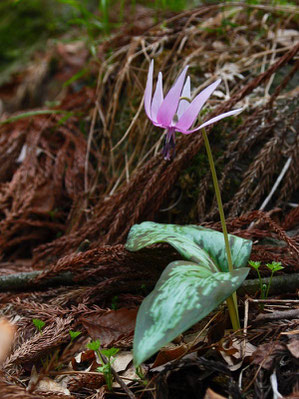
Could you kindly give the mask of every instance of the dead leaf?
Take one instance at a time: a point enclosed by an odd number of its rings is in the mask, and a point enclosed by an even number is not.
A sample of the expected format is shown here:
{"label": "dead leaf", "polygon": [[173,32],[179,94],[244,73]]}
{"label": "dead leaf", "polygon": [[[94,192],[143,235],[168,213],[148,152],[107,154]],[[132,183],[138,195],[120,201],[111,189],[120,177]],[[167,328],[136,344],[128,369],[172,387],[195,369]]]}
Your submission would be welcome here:
{"label": "dead leaf", "polygon": [[101,316],[90,316],[82,318],[80,320],[90,336],[94,340],[99,339],[102,346],[107,347],[116,344],[118,340],[123,340],[126,338],[133,337],[136,319],[138,308],[130,309],[122,308],[118,310],[112,310],[108,311]]}
{"label": "dead leaf", "polygon": [[57,45],[57,51],[60,57],[68,64],[72,66],[81,67],[84,65],[88,56],[88,50],[86,47],[85,43],[82,41],[79,41],[70,43],[65,43],[59,42]]}
{"label": "dead leaf", "polygon": [[38,391],[50,393],[50,392],[55,393],[60,393],[69,396],[71,395],[69,390],[65,387],[64,388],[63,383],[59,383],[54,380],[49,378],[45,376],[41,378],[40,378],[39,374],[38,374],[35,366],[32,367],[32,368],[30,380],[27,389],[28,392]]}
{"label": "dead leaf", "polygon": [[231,340],[227,340],[222,342],[222,344],[218,348],[219,352],[228,365],[228,366],[231,371],[235,371],[239,369],[243,363],[244,359],[252,356],[256,349],[256,347],[249,342],[245,340],[242,341],[237,339],[233,339]]}
{"label": "dead leaf", "polygon": [[53,210],[55,203],[55,195],[54,182],[50,180],[45,184],[39,187],[38,191],[36,191],[35,195],[32,201],[32,210],[30,210],[34,213],[41,214],[49,213]]}
{"label": "dead leaf", "polygon": [[[126,385],[130,385],[134,382],[133,380],[139,379],[138,375],[136,374],[136,370],[133,364],[133,356],[131,351],[122,351],[124,352],[119,352],[116,356],[114,361],[113,362],[113,367],[115,371],[119,374],[121,378],[126,377],[123,381]],[[121,386],[115,381],[114,380],[113,386],[114,388],[118,388]]]}
{"label": "dead leaf", "polygon": [[212,45],[215,50],[222,51],[226,50],[227,47],[223,41],[216,41],[218,40],[214,41]]}
{"label": "dead leaf", "polygon": [[[139,378],[140,377],[136,374],[136,370],[132,363],[132,365],[129,368],[120,374],[121,379],[122,378],[125,377],[123,380],[124,383],[129,386],[130,385],[134,383],[135,382],[130,380],[138,380]],[[120,388],[121,386],[115,380],[113,383],[113,388]]]}
{"label": "dead leaf", "polygon": [[299,336],[297,336],[290,339],[288,344],[287,345],[288,350],[289,350],[293,357],[294,356],[297,360],[299,357]]}
{"label": "dead leaf", "polygon": [[124,351],[117,353],[117,354],[113,363],[113,367],[116,372],[122,372],[126,370],[128,366],[133,360],[133,356],[131,351]]}
{"label": "dead leaf", "polygon": [[268,32],[268,38],[276,40],[280,45],[288,47],[293,46],[299,41],[299,31],[292,29],[279,29],[275,32],[271,31]]}
{"label": "dead leaf", "polygon": [[271,343],[266,343],[259,346],[256,351],[252,354],[253,358],[253,359],[252,363],[260,366],[267,370],[271,370],[272,368],[276,352],[279,351],[284,351],[286,350],[285,346],[281,343],[277,342],[269,342]]}
{"label": "dead leaf", "polygon": [[187,349],[187,345],[183,344],[177,345],[171,344],[162,348],[159,352],[156,358],[152,367],[153,368],[158,367],[168,362],[176,359],[185,353]]}
{"label": "dead leaf", "polygon": [[218,394],[213,391],[212,389],[208,388],[205,394],[204,399],[227,399],[221,395]]}
{"label": "dead leaf", "polygon": [[77,370],[83,371],[81,370],[88,371],[94,370],[98,367],[102,365],[101,364],[97,362],[97,359],[94,351],[92,350],[88,350],[80,353],[72,359],[71,363],[74,370],[79,371]]}
{"label": "dead leaf", "polygon": [[1,317],[0,322],[0,365],[4,362],[8,355],[11,349],[13,342],[16,329],[15,325],[11,323],[6,319]]}

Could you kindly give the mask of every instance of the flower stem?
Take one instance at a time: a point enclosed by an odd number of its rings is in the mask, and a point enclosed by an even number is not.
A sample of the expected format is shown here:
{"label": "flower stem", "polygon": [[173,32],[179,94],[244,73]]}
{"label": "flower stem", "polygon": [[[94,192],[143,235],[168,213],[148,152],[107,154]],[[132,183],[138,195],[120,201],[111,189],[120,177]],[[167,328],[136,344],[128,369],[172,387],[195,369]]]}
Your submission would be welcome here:
{"label": "flower stem", "polygon": [[[210,169],[212,174],[213,183],[215,191],[218,206],[222,228],[223,233],[224,237],[229,272],[233,272],[233,267],[231,254],[228,236],[223,208],[221,196],[214,162],[207,134],[205,130],[206,129],[202,129],[203,136],[206,149],[208,157]],[[239,318],[237,304],[237,300],[236,293],[233,293],[232,296],[227,299],[227,303],[230,317],[234,331],[240,328]]]}

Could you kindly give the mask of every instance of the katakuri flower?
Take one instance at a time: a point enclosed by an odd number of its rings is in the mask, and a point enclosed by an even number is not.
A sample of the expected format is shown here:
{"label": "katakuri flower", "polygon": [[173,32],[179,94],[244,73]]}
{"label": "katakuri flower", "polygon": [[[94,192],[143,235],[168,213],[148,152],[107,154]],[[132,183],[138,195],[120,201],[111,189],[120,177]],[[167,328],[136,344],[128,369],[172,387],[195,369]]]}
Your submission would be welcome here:
{"label": "katakuri flower", "polygon": [[238,109],[223,113],[209,120],[197,127],[190,130],[204,104],[220,83],[221,79],[217,80],[202,91],[191,101],[191,92],[190,77],[186,77],[188,66],[186,66],[164,98],[163,93],[162,73],[159,72],[155,91],[152,97],[153,85],[153,79],[154,61],[152,60],[149,69],[144,97],[144,103],[146,114],[154,125],[166,129],[166,133],[164,145],[162,153],[166,160],[171,160],[171,153],[175,148],[175,132],[180,132],[184,134],[189,134],[197,131],[226,117],[239,113],[243,109]]}

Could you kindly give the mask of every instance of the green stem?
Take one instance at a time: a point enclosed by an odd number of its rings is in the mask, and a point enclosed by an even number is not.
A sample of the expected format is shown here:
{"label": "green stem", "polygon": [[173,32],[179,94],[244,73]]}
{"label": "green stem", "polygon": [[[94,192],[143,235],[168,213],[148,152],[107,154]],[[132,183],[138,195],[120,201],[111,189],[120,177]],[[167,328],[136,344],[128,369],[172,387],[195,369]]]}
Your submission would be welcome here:
{"label": "green stem", "polygon": [[262,296],[263,289],[263,285],[260,273],[258,269],[256,269],[258,276],[260,284],[260,288],[261,294]]}
{"label": "green stem", "polygon": [[265,295],[265,299],[267,299],[269,294],[270,287],[271,285],[274,272],[272,271],[269,282],[267,288]]}
{"label": "green stem", "polygon": [[[260,285],[261,299],[265,299],[264,296],[264,290],[262,280],[260,273],[258,269],[256,269],[258,276]],[[260,304],[260,309],[264,310],[262,309],[264,309],[264,304]]]}
{"label": "green stem", "polygon": [[[233,272],[233,267],[231,254],[228,236],[223,208],[221,196],[214,162],[207,134],[205,130],[206,129],[202,129],[203,136],[209,162],[211,172],[218,206],[220,217],[222,229],[224,237],[229,272]],[[232,324],[234,331],[240,328],[239,318],[237,304],[237,298],[235,292],[231,297],[227,299],[227,303],[230,316]]]}

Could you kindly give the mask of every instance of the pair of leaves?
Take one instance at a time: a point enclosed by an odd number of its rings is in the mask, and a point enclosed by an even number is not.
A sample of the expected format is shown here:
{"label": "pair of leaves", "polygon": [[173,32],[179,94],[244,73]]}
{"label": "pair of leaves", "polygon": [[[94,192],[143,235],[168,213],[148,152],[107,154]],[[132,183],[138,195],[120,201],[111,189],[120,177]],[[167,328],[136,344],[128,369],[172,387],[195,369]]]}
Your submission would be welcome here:
{"label": "pair of leaves", "polygon": [[228,267],[223,234],[213,230],[193,225],[182,226],[161,224],[150,222],[145,222],[139,225],[134,225],[130,231],[126,245],[127,250],[136,251],[149,245],[160,242],[166,242],[173,246],[187,261],[176,261],[169,264],[162,274],[153,291],[144,299],[137,316],[134,339],[134,359],[135,365],[139,365],[162,347],[203,318],[227,298],[240,286],[247,276],[249,269],[244,267],[247,263],[251,250],[251,241],[229,235],[229,241],[234,269],[232,273],[228,272]]}

